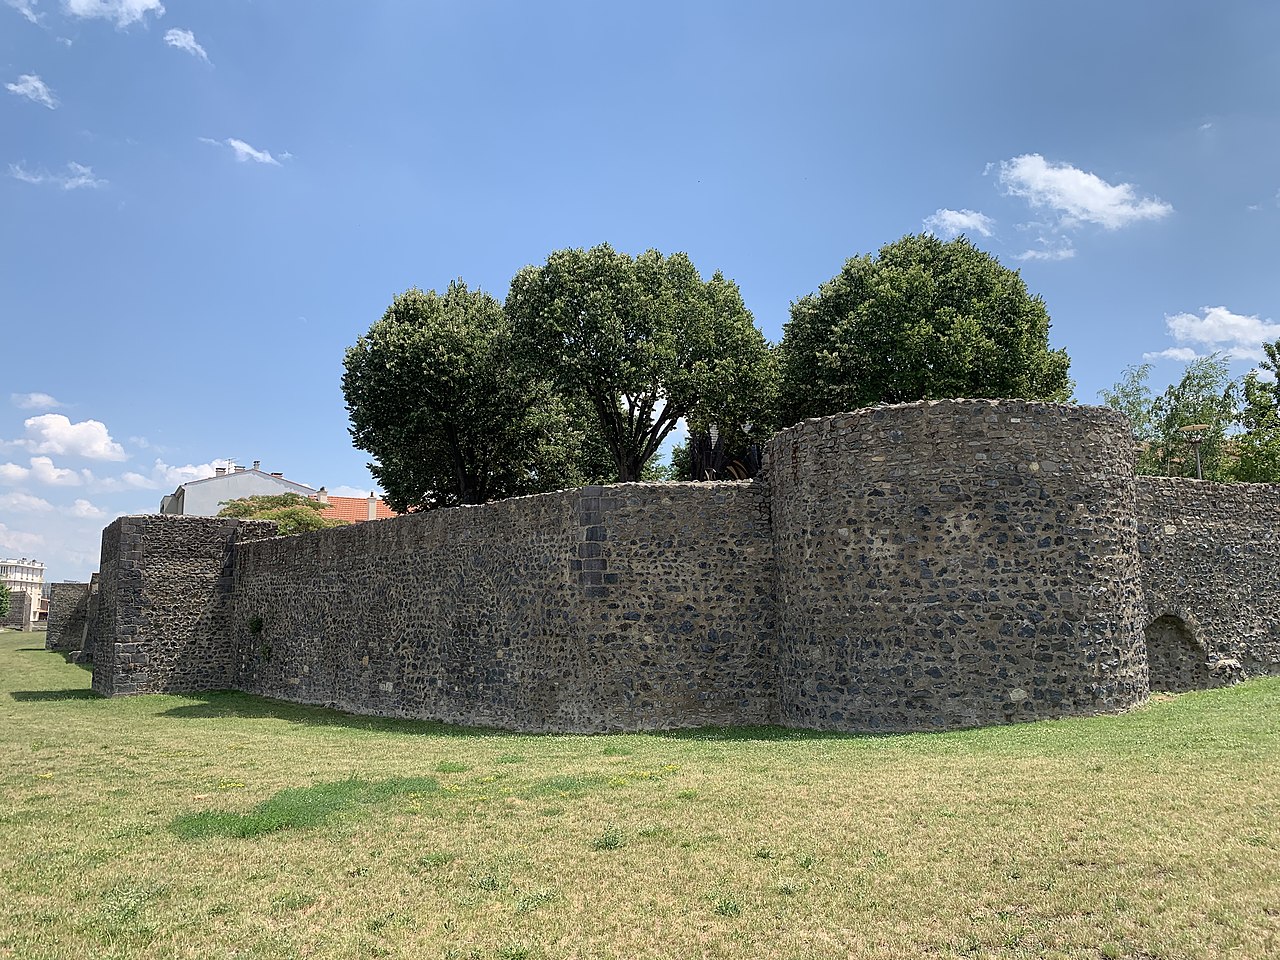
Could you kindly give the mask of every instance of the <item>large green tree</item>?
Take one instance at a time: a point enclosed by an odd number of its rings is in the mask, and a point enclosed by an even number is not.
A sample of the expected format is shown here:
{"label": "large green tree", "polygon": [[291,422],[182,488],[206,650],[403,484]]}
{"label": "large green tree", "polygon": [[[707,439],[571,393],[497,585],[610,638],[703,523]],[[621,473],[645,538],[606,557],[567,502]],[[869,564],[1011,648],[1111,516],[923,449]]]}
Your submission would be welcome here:
{"label": "large green tree", "polygon": [[768,343],[756,327],[736,285],[718,272],[705,282],[683,252],[665,256],[653,249],[634,258],[605,244],[590,248],[554,251],[543,266],[525,268],[513,279],[506,305],[523,358],[533,369],[547,372],[566,401],[585,397],[600,437],[614,459],[618,481],[641,480],[646,465],[682,417],[693,431],[706,430],[713,422],[725,433],[738,434],[746,424],[763,428],[775,403],[776,373]]}
{"label": "large green tree", "polygon": [[836,277],[793,304],[780,349],[783,418],[786,423],[875,404],[953,397],[1016,398],[1062,401],[1070,398],[1073,389],[1066,352],[1049,346],[1050,319],[1042,298],[1029,294],[1020,275],[961,237],[946,243],[928,234],[910,235],[881,248],[877,255],[850,258]]}
{"label": "large green tree", "polygon": [[347,521],[322,517],[324,504],[296,493],[287,493],[274,495],[256,495],[222,502],[218,516],[248,519],[270,520],[276,522],[279,535],[288,535],[345,525]]}
{"label": "large green tree", "polygon": [[1247,374],[1241,384],[1241,400],[1240,423],[1243,432],[1234,442],[1236,479],[1248,482],[1280,482],[1280,340],[1263,345],[1265,358],[1256,369]]}
{"label": "large green tree", "polygon": [[384,489],[387,502],[398,511],[480,503],[497,498],[557,488],[581,482],[582,431],[574,429],[568,408],[534,369],[516,362],[511,328],[499,301],[456,280],[443,295],[414,288],[396,296],[384,315],[346,352],[343,385],[355,445],[373,455],[369,467]]}

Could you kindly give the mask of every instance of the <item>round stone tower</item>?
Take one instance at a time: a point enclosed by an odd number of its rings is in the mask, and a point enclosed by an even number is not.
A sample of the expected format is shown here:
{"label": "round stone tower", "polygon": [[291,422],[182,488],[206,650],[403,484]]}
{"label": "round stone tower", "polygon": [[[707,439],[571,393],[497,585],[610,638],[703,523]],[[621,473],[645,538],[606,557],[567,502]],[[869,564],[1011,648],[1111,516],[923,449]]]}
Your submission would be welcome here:
{"label": "round stone tower", "polygon": [[769,485],[777,578],[780,719],[785,725],[851,731],[927,730],[1123,710],[1147,698],[1144,613],[1138,563],[1131,431],[1122,414],[1103,408],[1018,401],[949,400],[880,407],[806,422],[780,433],[766,448],[763,476]]}

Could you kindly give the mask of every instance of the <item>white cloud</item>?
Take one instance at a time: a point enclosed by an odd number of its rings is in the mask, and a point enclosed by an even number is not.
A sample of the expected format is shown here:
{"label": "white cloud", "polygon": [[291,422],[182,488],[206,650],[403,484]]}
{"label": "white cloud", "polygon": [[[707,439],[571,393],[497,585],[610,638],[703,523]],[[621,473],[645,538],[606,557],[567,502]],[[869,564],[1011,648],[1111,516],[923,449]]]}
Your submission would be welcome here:
{"label": "white cloud", "polygon": [[977,233],[984,237],[991,237],[995,221],[981,213],[969,209],[955,210],[940,208],[922,222],[925,231],[944,239],[950,239],[964,233]]}
{"label": "white cloud", "polygon": [[65,415],[51,413],[27,419],[24,424],[27,434],[26,440],[19,442],[33,453],[80,456],[88,459],[120,461],[127,459],[123,447],[112,439],[104,423],[90,419],[73,424]]}
{"label": "white cloud", "polygon": [[211,462],[197,465],[189,464],[178,466],[169,465],[158,458],[153,465],[152,474],[157,483],[166,486],[176,487],[184,483],[216,476],[216,467],[226,467],[230,465],[231,461],[224,459],[216,459]]}
{"label": "white cloud", "polygon": [[49,88],[38,75],[25,74],[20,75],[17,82],[5,84],[6,90],[40,104],[52,110],[57,108],[58,101]]}
{"label": "white cloud", "polygon": [[82,18],[96,18],[114,20],[118,27],[125,27],[134,22],[144,20],[149,13],[158,17],[164,14],[165,9],[160,0],[64,0],[64,7],[69,14]]}
{"label": "white cloud", "polygon": [[1165,321],[1169,333],[1180,346],[1150,356],[1186,360],[1195,359],[1194,345],[1206,351],[1220,351],[1234,360],[1258,361],[1264,358],[1262,343],[1280,339],[1280,324],[1251,315],[1236,314],[1222,306],[1200,308],[1200,314],[1184,313],[1166,316]]}
{"label": "white cloud", "polygon": [[43,543],[43,538],[36,534],[12,530],[0,522],[0,548],[17,553],[25,553],[29,551]]}
{"label": "white cloud", "polygon": [[8,494],[0,495],[0,509],[18,512],[47,512],[53,509],[52,504],[41,498],[19,491]]}
{"label": "white cloud", "polygon": [[1193,348],[1179,347],[1152,352],[1143,353],[1143,359],[1148,361],[1159,360],[1171,360],[1181,362],[1189,362],[1198,358],[1199,354]]}
{"label": "white cloud", "polygon": [[35,12],[35,7],[38,0],[6,0],[7,4],[18,12],[27,19],[30,23],[38,25],[43,15]]}
{"label": "white cloud", "polygon": [[78,486],[82,484],[84,478],[73,470],[57,467],[49,457],[38,456],[30,459],[30,474],[33,480],[38,483],[56,486]]}
{"label": "white cloud", "polygon": [[62,407],[66,405],[58,401],[52,396],[46,393],[37,392],[22,394],[15,393],[10,396],[11,402],[21,409],[48,409]]}
{"label": "white cloud", "polygon": [[1037,154],[1027,154],[1000,162],[997,178],[1007,194],[1024,199],[1033,207],[1057,211],[1062,227],[1074,227],[1084,223],[1093,223],[1112,230],[1140,221],[1162,219],[1173,211],[1172,206],[1156,198],[1138,196],[1133,185],[1127,183],[1111,184],[1096,176],[1066,163],[1054,163]]}
{"label": "white cloud", "polygon": [[[342,485],[327,491],[330,496],[367,499],[372,488],[363,488],[345,485]],[[375,495],[382,496],[379,492],[375,490]]]}
{"label": "white cloud", "polygon": [[27,468],[11,462],[0,464],[0,483],[15,484],[19,483],[26,479],[31,471]]}
{"label": "white cloud", "polygon": [[85,188],[94,188],[105,185],[109,182],[94,175],[91,167],[71,161],[67,166],[68,172],[64,174],[52,174],[45,171],[29,171],[19,164],[10,164],[9,171],[10,176],[23,182],[34,184],[47,183],[57,185],[66,190]]}
{"label": "white cloud", "polygon": [[164,41],[168,45],[184,51],[205,61],[210,62],[205,50],[196,40],[192,31],[174,28],[167,31],[164,37]]}
{"label": "white cloud", "polygon": [[1036,261],[1055,262],[1074,258],[1076,250],[1069,242],[1061,243],[1056,246],[1051,245],[1047,238],[1041,238],[1040,242],[1046,245],[1040,248],[1033,248],[1016,255],[1015,259],[1022,261]]}
{"label": "white cloud", "polygon": [[[256,149],[244,141],[236,138],[230,138],[220,141],[212,138],[198,137],[200,142],[217,146],[229,146],[235,154],[236,160],[242,162],[250,160],[260,163],[279,166],[280,162],[268,151]],[[287,153],[283,155],[286,159],[293,155]]]}
{"label": "white cloud", "polygon": [[90,519],[98,519],[106,516],[106,513],[86,499],[76,499],[71,510],[72,515],[79,518]]}

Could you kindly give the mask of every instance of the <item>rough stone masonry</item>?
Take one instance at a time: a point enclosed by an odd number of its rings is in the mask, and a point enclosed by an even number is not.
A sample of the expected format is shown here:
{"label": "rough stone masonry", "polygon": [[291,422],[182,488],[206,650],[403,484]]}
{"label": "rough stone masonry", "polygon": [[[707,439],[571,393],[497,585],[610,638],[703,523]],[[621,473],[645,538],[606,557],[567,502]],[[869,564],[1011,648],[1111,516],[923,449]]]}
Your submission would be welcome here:
{"label": "rough stone masonry", "polygon": [[[1106,408],[1013,401],[947,400],[872,408],[798,424],[767,444],[761,476],[749,483],[601,485],[280,538],[269,523],[180,516],[123,517],[105,529],[99,581],[83,632],[97,691],[105,695],[233,689],[356,712],[536,731],[588,732],[734,724],[770,724],[844,731],[934,730],[1128,709],[1157,689],[1185,689],[1280,672],[1280,488],[1135,477],[1129,424]],[[59,590],[53,601],[81,604],[85,591]]]}

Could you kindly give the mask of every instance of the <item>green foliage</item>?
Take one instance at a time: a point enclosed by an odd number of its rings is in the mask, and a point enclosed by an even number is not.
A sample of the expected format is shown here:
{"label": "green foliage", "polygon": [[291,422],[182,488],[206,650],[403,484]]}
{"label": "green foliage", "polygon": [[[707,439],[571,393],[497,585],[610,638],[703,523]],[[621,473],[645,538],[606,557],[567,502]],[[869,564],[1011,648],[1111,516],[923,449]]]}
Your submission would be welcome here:
{"label": "green foliage", "polygon": [[11,594],[8,586],[0,582],[0,617],[6,616],[9,611],[11,600]]}
{"label": "green foliage", "polygon": [[355,445],[372,455],[371,471],[383,485],[388,503],[400,512],[472,503],[570,486],[591,478],[583,463],[584,431],[575,427],[571,410],[538,372],[516,362],[511,329],[498,300],[459,281],[452,282],[443,295],[414,288],[396,296],[382,318],[346,352],[343,385]]}
{"label": "green foliage", "polygon": [[1073,390],[1066,351],[1048,347],[1050,320],[1042,299],[1029,294],[1021,277],[961,237],[946,243],[930,235],[909,235],[880,249],[878,255],[847,260],[840,274],[794,304],[780,348],[783,423],[876,404],[954,397],[1016,398],[1061,401],[1069,399]]}
{"label": "green foliage", "polygon": [[285,830],[319,826],[346,812],[386,802],[396,796],[431,793],[438,789],[437,781],[430,777],[396,778],[377,781],[365,781],[354,777],[343,781],[281,790],[246,813],[210,811],[180,816],[170,823],[170,830],[182,839],[205,839],[213,837],[253,837]]}
{"label": "green foliage", "polygon": [[633,258],[605,244],[590,248],[554,251],[542,267],[527,267],[513,279],[506,306],[524,363],[553,377],[561,397],[585,399],[603,444],[612,455],[618,481],[641,480],[646,465],[682,417],[696,430],[718,421],[729,432],[748,422],[765,424],[774,405],[777,372],[771,350],[744,305],[738,287],[718,273],[705,282],[685,253],[664,256],[654,249]]}
{"label": "green foliage", "polygon": [[[1196,456],[1189,436],[1201,437],[1200,458],[1203,478],[1217,481],[1280,482],[1280,388],[1274,380],[1262,379],[1267,373],[1273,377],[1280,359],[1280,342],[1263,345],[1267,359],[1238,382],[1230,378],[1228,361],[1218,353],[1190,361],[1181,378],[1156,397],[1148,384],[1150,364],[1127,368],[1120,381],[1100,394],[1107,405],[1126,413],[1133,425],[1135,440],[1139,446],[1137,469],[1139,474],[1196,477]],[[1201,424],[1208,429],[1187,432],[1182,428]]]}
{"label": "green foliage", "polygon": [[276,495],[258,495],[222,502],[219,516],[275,521],[279,535],[290,535],[345,525],[346,521],[320,516],[325,508],[324,504],[296,493],[287,493]]}

